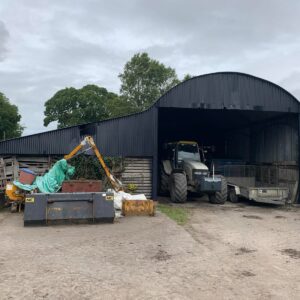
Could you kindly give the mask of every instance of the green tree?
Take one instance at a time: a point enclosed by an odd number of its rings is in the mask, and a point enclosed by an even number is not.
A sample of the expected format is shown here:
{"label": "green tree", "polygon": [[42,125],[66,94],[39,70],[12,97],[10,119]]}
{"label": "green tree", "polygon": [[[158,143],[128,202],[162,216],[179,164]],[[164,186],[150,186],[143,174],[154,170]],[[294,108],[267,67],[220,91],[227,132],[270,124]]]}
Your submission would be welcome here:
{"label": "green tree", "polygon": [[134,113],[135,111],[134,107],[132,106],[131,102],[127,101],[123,96],[118,96],[120,97],[115,97],[108,102],[107,105],[107,109],[110,118],[114,117],[118,117],[123,116]]}
{"label": "green tree", "polygon": [[18,107],[16,105],[10,104],[9,100],[4,94],[0,92],[0,140],[8,139],[11,138],[20,137],[22,133],[24,128],[20,124],[21,116],[18,111]]}
{"label": "green tree", "polygon": [[45,103],[44,120],[44,126],[48,126],[49,123],[56,121],[58,122],[58,128],[81,124],[90,122],[99,121],[112,117],[115,113],[113,111],[109,110],[110,102],[114,103],[118,101],[118,95],[107,91],[105,88],[94,85],[87,85],[80,89],[70,88],[66,88],[59,91],[50,99]]}
{"label": "green tree", "polygon": [[187,80],[192,78],[193,76],[189,74],[185,74],[183,79],[182,82],[186,81]]}
{"label": "green tree", "polygon": [[123,98],[129,103],[132,110],[135,111],[141,111],[146,109],[154,103],[157,99],[171,88],[180,82],[177,77],[175,70],[149,57],[147,53],[137,53],[125,65],[123,73],[119,74],[119,77],[121,81],[121,87],[120,91]]}

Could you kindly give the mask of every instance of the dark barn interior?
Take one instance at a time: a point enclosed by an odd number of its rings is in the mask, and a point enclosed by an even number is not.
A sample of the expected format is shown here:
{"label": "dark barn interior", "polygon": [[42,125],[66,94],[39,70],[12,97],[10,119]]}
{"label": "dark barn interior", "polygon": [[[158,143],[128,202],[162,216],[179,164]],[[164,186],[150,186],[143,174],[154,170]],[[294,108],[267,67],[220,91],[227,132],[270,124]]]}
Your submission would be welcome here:
{"label": "dark barn interior", "polygon": [[158,119],[158,156],[160,159],[163,143],[181,140],[190,140],[197,141],[200,146],[214,146],[214,151],[212,154],[214,158],[231,159],[235,159],[242,160],[249,163],[258,163],[289,162],[297,160],[298,150],[298,115],[291,113],[233,110],[216,110],[194,109],[170,108],[160,108]]}

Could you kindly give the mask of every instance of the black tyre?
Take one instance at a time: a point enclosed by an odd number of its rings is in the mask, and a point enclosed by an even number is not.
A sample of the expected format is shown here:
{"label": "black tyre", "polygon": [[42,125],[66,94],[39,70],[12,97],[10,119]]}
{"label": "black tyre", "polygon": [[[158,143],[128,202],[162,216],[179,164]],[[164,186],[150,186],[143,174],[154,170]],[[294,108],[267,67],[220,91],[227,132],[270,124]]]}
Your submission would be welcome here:
{"label": "black tyre", "polygon": [[179,173],[175,173],[170,176],[170,193],[171,201],[175,203],[182,203],[186,202],[187,198],[187,182],[185,174]]}
{"label": "black tyre", "polygon": [[169,176],[162,170],[164,169],[161,169],[160,180],[160,193],[163,195],[168,195],[169,193]]}
{"label": "black tyre", "polygon": [[228,194],[228,200],[233,203],[237,203],[239,202],[239,198],[236,193],[234,189],[229,189]]}
{"label": "black tyre", "polygon": [[226,202],[227,196],[227,182],[224,176],[219,175],[218,177],[222,178],[221,179],[221,191],[214,194],[210,195],[209,200],[212,204],[224,204]]}

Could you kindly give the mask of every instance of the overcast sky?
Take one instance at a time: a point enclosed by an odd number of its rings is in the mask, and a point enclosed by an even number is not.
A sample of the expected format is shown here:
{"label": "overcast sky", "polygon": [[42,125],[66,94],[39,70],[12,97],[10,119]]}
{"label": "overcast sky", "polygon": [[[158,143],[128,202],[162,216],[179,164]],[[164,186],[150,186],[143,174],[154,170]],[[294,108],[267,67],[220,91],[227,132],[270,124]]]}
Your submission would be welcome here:
{"label": "overcast sky", "polygon": [[300,0],[281,1],[273,0],[221,0],[223,1],[155,0],[116,1],[68,0],[0,0],[0,89],[11,101],[19,107],[22,118],[22,124],[26,126],[24,135],[54,129],[56,125],[43,126],[44,102],[58,90],[69,86],[80,87],[90,83],[97,84],[115,92],[119,91],[120,83],[118,76],[126,62],[137,52],[146,51],[152,57],[176,69],[178,75],[181,79],[186,73],[196,75],[219,71],[240,71],[264,78],[281,85],[300,99]]}

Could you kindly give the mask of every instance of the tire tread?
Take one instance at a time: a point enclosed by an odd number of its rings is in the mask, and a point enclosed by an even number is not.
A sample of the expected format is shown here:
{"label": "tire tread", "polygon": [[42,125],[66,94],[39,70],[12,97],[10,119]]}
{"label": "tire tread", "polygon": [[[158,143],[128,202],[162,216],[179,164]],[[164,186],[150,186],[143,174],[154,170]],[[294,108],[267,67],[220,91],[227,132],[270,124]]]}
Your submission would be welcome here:
{"label": "tire tread", "polygon": [[185,174],[179,173],[175,173],[171,175],[170,182],[170,187],[171,201],[175,203],[182,203],[186,202],[187,198],[187,182]]}

